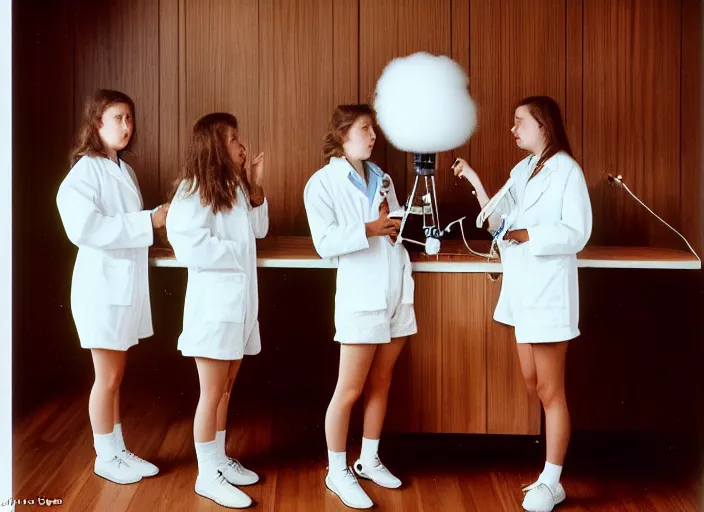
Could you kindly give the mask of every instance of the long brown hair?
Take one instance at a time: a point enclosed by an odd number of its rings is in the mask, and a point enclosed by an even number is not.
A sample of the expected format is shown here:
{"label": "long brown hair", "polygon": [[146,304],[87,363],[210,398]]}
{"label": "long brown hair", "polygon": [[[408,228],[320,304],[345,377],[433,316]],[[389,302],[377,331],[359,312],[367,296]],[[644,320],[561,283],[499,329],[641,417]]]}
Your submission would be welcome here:
{"label": "long brown hair", "polygon": [[562,151],[573,157],[571,147],[566,132],[560,108],[556,101],[547,96],[532,96],[524,99],[516,105],[516,108],[523,106],[527,107],[531,116],[535,119],[545,134],[546,147],[541,155],[535,168],[536,172],[540,170],[547,160],[556,154]]}
{"label": "long brown hair", "polygon": [[367,104],[356,104],[352,105],[340,105],[336,107],[331,120],[329,131],[324,138],[323,151],[325,161],[327,164],[332,157],[344,157],[343,140],[350,128],[359,117],[366,116],[370,116],[373,122],[375,122],[375,112],[372,107]]}
{"label": "long brown hair", "polygon": [[136,137],[135,105],[132,99],[127,95],[119,91],[100,89],[87,99],[85,106],[76,144],[70,154],[70,164],[72,168],[82,156],[102,156],[108,159],[108,153],[98,132],[98,127],[102,119],[103,114],[111,105],[122,103],[129,106],[133,122],[132,134],[128,143],[118,154],[131,150]]}
{"label": "long brown hair", "polygon": [[183,181],[185,194],[192,195],[198,190],[202,205],[211,207],[214,213],[230,210],[237,201],[237,188],[241,187],[248,197],[250,189],[245,170],[234,163],[228,151],[226,138],[227,128],[238,129],[238,122],[234,115],[227,113],[211,113],[200,118],[194,125],[181,177],[178,181],[172,197],[179,185]]}

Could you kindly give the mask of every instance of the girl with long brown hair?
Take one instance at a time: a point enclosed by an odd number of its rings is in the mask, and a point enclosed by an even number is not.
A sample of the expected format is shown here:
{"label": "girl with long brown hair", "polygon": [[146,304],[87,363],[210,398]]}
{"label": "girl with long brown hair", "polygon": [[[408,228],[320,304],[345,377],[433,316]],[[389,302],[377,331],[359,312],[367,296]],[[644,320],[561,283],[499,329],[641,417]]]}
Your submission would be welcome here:
{"label": "girl with long brown hair", "polygon": [[585,246],[591,234],[592,214],[587,185],[579,164],[573,159],[559,107],[553,99],[543,96],[523,99],[515,109],[514,125],[511,131],[518,147],[530,154],[514,167],[505,186],[490,200],[477,174],[464,160],[458,159],[453,167],[456,175],[464,177],[474,186],[482,209],[479,219],[488,219],[490,231],[498,242],[503,270],[502,288],[494,315],[495,321],[514,326],[521,369],[528,391],[539,398],[545,414],[546,445],[547,449],[545,466],[537,481],[525,488],[524,509],[535,512],[548,512],[565,499],[565,490],[559,482],[570,435],[570,422],[565,391],[565,365],[568,342],[578,336],[579,309],[577,255]]}
{"label": "girl with long brown hair", "polygon": [[71,286],[71,307],[81,346],[91,350],[95,373],[95,380],[89,397],[89,412],[97,457],[94,466],[95,474],[119,484],[133,483],[158,472],[158,468],[127,450],[123,437],[120,416],[120,388],[126,361],[126,351],[140,340],[153,335],[148,280],[148,248],[154,241],[153,229],[164,226],[168,206],[152,211],[144,209],[135,171],[120,156],[131,148],[135,135],[134,104],[131,98],[119,91],[99,90],[87,102],[76,146],[70,154],[71,169],[59,188],[57,206],[68,237],[78,248]]}
{"label": "girl with long brown hair", "polygon": [[251,499],[234,485],[250,485],[260,480],[257,474],[243,467],[239,461],[226,455],[225,446],[227,412],[231,390],[244,356],[258,354],[261,349],[258,319],[258,298],[255,238],[266,237],[269,223],[268,208],[262,186],[264,163],[262,153],[250,161],[246,148],[240,140],[237,119],[229,113],[213,113],[200,118],[194,126],[182,175],[172,200],[166,224],[168,238],[178,260],[188,266],[188,282],[185,301],[183,327],[177,346],[183,355],[195,358],[201,389],[194,421],[194,438],[199,471],[195,486],[195,492],[225,507],[242,508],[251,505]]}
{"label": "girl with long brown hair", "polygon": [[[389,213],[400,208],[390,176],[369,160],[375,143],[374,112],[368,105],[344,105],[336,108],[324,146],[326,165],[312,176],[305,187],[304,202],[315,248],[322,258],[336,257],[339,261],[335,305],[335,340],[341,344],[338,381],[325,418],[325,430],[328,449],[329,467],[325,483],[348,507],[369,508],[374,504],[356,480],[356,474],[386,488],[398,488],[402,482],[381,463],[378,454],[379,440],[385,416],[393,368],[408,337],[417,332],[414,308],[414,287],[409,256],[402,244],[396,242],[400,221],[389,217]],[[353,465],[354,472],[347,466],[346,445],[351,409],[366,387],[361,457]]]}

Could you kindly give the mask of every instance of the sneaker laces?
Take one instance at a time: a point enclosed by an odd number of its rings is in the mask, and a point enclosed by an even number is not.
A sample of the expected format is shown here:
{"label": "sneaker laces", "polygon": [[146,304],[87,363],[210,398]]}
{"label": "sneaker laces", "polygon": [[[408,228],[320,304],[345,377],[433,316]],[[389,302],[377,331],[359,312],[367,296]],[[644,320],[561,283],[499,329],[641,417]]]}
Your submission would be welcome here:
{"label": "sneaker laces", "polygon": [[148,461],[146,461],[128,450],[123,450],[122,453],[124,454],[123,457],[124,459],[131,460],[138,462],[146,463]]}
{"label": "sneaker laces", "polygon": [[221,471],[217,471],[217,475],[213,480],[213,482],[219,485],[232,485],[226,479]]}
{"label": "sneaker laces", "polygon": [[228,458],[227,466],[234,468],[238,473],[244,473],[245,469],[240,462],[236,459],[232,458]]}
{"label": "sneaker laces", "polygon": [[124,459],[124,458],[118,455],[115,455],[113,459],[109,463],[114,463],[118,469],[122,466],[124,465],[125,467],[130,468],[130,466]]}
{"label": "sneaker laces", "polygon": [[381,461],[377,454],[375,455],[371,462],[371,469],[388,473],[390,473],[389,471]]}
{"label": "sneaker laces", "polygon": [[524,493],[525,492],[529,492],[533,490],[539,489],[543,487],[547,490],[553,499],[555,498],[555,494],[552,489],[551,486],[545,483],[538,480],[532,484],[522,489]]}
{"label": "sneaker laces", "polygon": [[351,485],[359,485],[359,484],[355,476],[350,467],[346,467],[342,473],[342,478],[345,483]]}

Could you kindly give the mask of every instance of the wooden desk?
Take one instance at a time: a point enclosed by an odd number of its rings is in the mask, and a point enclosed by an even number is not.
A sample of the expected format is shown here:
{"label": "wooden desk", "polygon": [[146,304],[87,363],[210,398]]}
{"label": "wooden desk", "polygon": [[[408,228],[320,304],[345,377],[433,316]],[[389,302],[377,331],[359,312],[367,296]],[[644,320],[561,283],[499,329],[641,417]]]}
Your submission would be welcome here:
{"label": "wooden desk", "polygon": [[[501,263],[471,255],[461,242],[444,240],[441,255],[431,257],[418,253],[412,254],[416,286],[415,300],[419,332],[409,343],[398,362],[389,402],[388,429],[399,432],[487,433],[492,434],[540,434],[540,405],[528,396],[521,376],[512,329],[493,321],[492,316],[500,289],[500,280],[488,280],[485,273],[501,273]],[[586,268],[656,269],[701,269],[701,263],[688,252],[668,249],[636,247],[587,247],[579,256],[579,267]],[[335,269],[335,260],[319,258],[309,237],[271,237],[258,242],[258,267],[266,268]],[[183,267],[168,249],[151,250],[150,261],[154,267]],[[470,242],[473,249],[486,253],[488,242]]]}
{"label": "wooden desk", "polygon": [[[693,254],[683,251],[663,248],[641,247],[595,247],[589,246],[578,255],[578,266],[582,268],[701,269],[701,264]],[[257,262],[258,266],[264,268],[337,268],[335,259],[321,259],[316,252],[309,237],[280,236],[259,240],[257,246],[258,255]],[[502,271],[500,262],[487,260],[471,254],[461,241],[450,240],[442,242],[441,254],[432,257],[421,253],[412,253],[413,269],[417,272],[485,272],[498,273]],[[164,248],[153,248],[150,252],[150,265],[157,267],[184,267],[175,258],[171,250]],[[470,241],[470,246],[474,250],[485,253],[488,249],[488,241]]]}

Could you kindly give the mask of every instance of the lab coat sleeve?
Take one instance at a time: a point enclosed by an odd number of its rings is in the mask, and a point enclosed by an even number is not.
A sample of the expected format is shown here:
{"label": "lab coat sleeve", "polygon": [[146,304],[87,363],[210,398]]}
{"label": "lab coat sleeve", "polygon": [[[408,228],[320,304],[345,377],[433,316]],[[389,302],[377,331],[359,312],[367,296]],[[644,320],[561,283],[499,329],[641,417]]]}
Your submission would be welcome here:
{"label": "lab coat sleeve", "polygon": [[360,221],[347,222],[343,219],[339,219],[334,211],[332,198],[319,177],[313,176],[306,185],[304,192],[304,203],[314,245],[321,258],[331,258],[367,249],[369,246],[364,223]]}
{"label": "lab coat sleeve", "polygon": [[265,199],[262,204],[249,210],[248,214],[255,238],[261,239],[266,237],[269,227],[268,201]]}
{"label": "lab coat sleeve", "polygon": [[516,198],[515,186],[511,186],[508,191],[500,201],[496,208],[488,218],[488,222],[489,224],[488,229],[492,234],[496,232],[501,225],[503,215],[509,215],[516,207]]}
{"label": "lab coat sleeve", "polygon": [[166,227],[168,240],[174,250],[176,259],[188,267],[195,268],[218,269],[231,269],[244,272],[246,254],[246,250],[242,242],[221,239],[213,235],[208,225],[208,220],[213,214],[211,208],[201,205],[200,196],[196,193],[185,197],[179,191],[171,203],[167,216]]}
{"label": "lab coat sleeve", "polygon": [[154,237],[150,210],[130,213],[123,213],[111,216],[106,215],[99,206],[100,185],[97,176],[86,161],[79,161],[68,174],[60,186],[57,196],[57,207],[68,238],[75,245],[107,250],[137,248],[144,248],[152,245]]}
{"label": "lab coat sleeve", "polygon": [[542,256],[576,254],[584,248],[591,234],[592,226],[592,212],[588,190],[584,176],[579,167],[573,167],[567,180],[563,196],[561,221],[557,222],[542,223],[528,229],[529,240],[528,245],[531,255]]}

